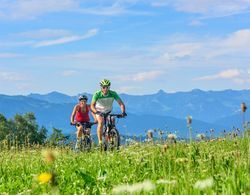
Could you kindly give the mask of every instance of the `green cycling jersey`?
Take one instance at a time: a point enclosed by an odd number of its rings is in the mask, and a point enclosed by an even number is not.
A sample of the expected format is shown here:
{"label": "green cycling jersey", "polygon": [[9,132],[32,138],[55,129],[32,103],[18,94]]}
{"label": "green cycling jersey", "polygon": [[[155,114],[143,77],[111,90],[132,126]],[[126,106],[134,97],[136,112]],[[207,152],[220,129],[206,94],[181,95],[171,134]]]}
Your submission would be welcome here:
{"label": "green cycling jersey", "polygon": [[107,113],[111,111],[112,111],[113,103],[114,100],[118,101],[121,100],[119,96],[115,91],[109,90],[107,95],[103,95],[102,90],[98,91],[94,94],[92,99],[92,103],[95,102],[95,106],[96,110],[103,113]]}

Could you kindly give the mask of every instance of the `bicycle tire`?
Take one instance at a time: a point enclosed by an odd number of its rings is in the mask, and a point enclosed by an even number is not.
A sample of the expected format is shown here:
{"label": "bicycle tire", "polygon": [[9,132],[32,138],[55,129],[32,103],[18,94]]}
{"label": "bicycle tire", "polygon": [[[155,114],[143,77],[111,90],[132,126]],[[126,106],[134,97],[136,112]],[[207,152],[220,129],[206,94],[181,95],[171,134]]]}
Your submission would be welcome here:
{"label": "bicycle tire", "polygon": [[115,150],[113,149],[119,150],[120,144],[120,137],[119,132],[116,128],[112,128],[109,132],[109,139],[108,146],[109,150]]}
{"label": "bicycle tire", "polygon": [[91,142],[91,138],[88,136],[84,136],[84,138],[82,140],[82,151],[90,151],[92,143]]}

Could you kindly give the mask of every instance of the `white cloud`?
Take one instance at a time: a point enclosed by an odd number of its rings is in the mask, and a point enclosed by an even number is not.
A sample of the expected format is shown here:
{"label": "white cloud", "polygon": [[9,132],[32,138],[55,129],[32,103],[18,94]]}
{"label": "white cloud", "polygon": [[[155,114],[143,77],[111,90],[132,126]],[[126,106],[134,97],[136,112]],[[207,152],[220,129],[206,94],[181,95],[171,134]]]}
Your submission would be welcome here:
{"label": "white cloud", "polygon": [[[240,84],[245,84],[250,83],[250,79],[248,78],[237,78],[233,79],[234,82]],[[249,74],[249,76],[250,76],[250,75]]]}
{"label": "white cloud", "polygon": [[29,91],[31,87],[30,83],[21,83],[19,82],[15,84],[15,86],[18,90],[25,91],[23,90],[28,91]]}
{"label": "white cloud", "polygon": [[60,38],[52,40],[48,40],[39,42],[34,45],[34,47],[42,47],[55,45],[68,43],[71,42],[78,41],[89,38],[94,36],[98,33],[98,29],[92,29],[90,30],[85,34],[81,36],[67,36]]}
{"label": "white cloud", "polygon": [[228,79],[236,77],[240,75],[240,71],[236,69],[228,69],[230,70],[226,70],[219,73],[218,76],[219,78]]}
{"label": "white cloud", "polygon": [[[173,64],[181,64],[181,61],[186,61],[186,66],[188,66],[188,62],[193,62],[189,64],[193,67],[196,62],[203,60],[200,64],[204,64],[210,61],[214,60],[218,61],[224,57],[237,59],[238,58],[246,59],[250,57],[250,29],[242,29],[231,33],[223,37],[194,37],[190,36],[186,37],[181,35],[169,38],[158,45],[152,46],[150,52],[155,54],[155,63],[168,65]],[[171,40],[175,40],[176,43],[172,43]],[[217,63],[216,61],[212,63]]]}
{"label": "white cloud", "polygon": [[24,75],[19,74],[21,73],[13,72],[0,72],[0,80],[5,81],[21,81],[25,80],[24,77],[25,79]]}
{"label": "white cloud", "polygon": [[156,4],[156,2],[160,2],[157,5],[167,6],[174,7],[177,11],[191,13],[197,13],[201,14],[205,17],[220,17],[237,14],[248,12],[250,11],[250,1],[248,0],[219,0],[221,1],[215,0],[164,0],[166,1],[162,0],[161,1],[157,1],[153,4]]}
{"label": "white cloud", "polygon": [[55,12],[65,11],[69,11],[78,7],[79,5],[78,1],[76,0],[62,0],[64,1],[58,0],[42,0],[44,1],[38,0],[11,0],[13,1],[0,0],[0,5],[1,3],[0,9],[0,13],[1,13],[0,17],[4,19],[33,19],[37,17],[46,13]]}
{"label": "white cloud", "polygon": [[69,36],[71,34],[68,30],[60,29],[41,29],[37,30],[30,31],[14,34],[14,36],[25,38],[37,39],[46,38],[52,38],[56,37]]}
{"label": "white cloud", "polygon": [[[141,71],[147,69],[152,69],[152,58],[145,53],[141,53],[136,50],[123,50],[121,51],[112,51],[98,52],[100,51],[94,52],[80,52],[68,54],[60,55],[43,56],[35,60],[46,61],[49,63],[53,61],[59,62],[63,64],[67,63],[76,68],[81,68],[86,69],[86,68],[100,72],[101,71],[107,71],[107,66],[113,71],[126,72],[127,74],[132,66],[134,72]],[[143,63],[143,69],[141,66]]]}
{"label": "white cloud", "polygon": [[112,3],[114,4],[104,6],[100,6],[90,7],[80,8],[78,11],[78,12],[86,14],[101,15],[107,15],[107,16],[123,14],[125,12],[126,12],[125,8],[119,4],[117,3]]}
{"label": "white cloud", "polygon": [[221,72],[214,75],[209,75],[193,79],[196,80],[207,80],[222,79],[228,79],[235,78],[240,75],[240,71],[237,69],[230,69],[222,71]]}
{"label": "white cloud", "polygon": [[193,53],[200,48],[200,44],[198,43],[177,43],[179,44],[175,44],[171,45],[170,50],[174,52],[173,53],[172,57],[175,58],[180,58],[184,57],[189,56]]}
{"label": "white cloud", "polygon": [[23,57],[24,55],[23,54],[11,53],[0,53],[0,59],[3,58],[14,58]]}
{"label": "white cloud", "polygon": [[199,20],[193,20],[188,24],[191,26],[201,26],[204,24]]}
{"label": "white cloud", "polygon": [[114,79],[121,81],[139,81],[139,82],[148,80],[152,80],[165,73],[164,71],[157,71],[159,70],[155,71],[141,72],[136,74],[130,75],[126,75],[115,77]]}
{"label": "white cloud", "polygon": [[163,0],[149,1],[129,0],[123,1],[119,0],[101,1],[92,1],[66,0],[42,0],[11,0],[13,1],[0,0],[0,18],[5,19],[12,19],[16,20],[25,19],[33,19],[39,16],[47,13],[62,12],[62,11],[75,12],[86,14],[101,15],[111,16],[116,15],[126,14],[135,15],[147,15],[152,14],[152,12],[144,11],[139,10],[136,5],[143,5],[147,4],[153,7],[160,7],[165,6],[172,7],[178,11],[182,12],[193,13],[198,13],[205,17],[218,17],[242,13],[249,12],[250,10],[250,0],[219,0],[221,1],[213,0]]}
{"label": "white cloud", "polygon": [[151,5],[151,6],[156,7],[164,7],[169,5],[169,2],[165,0],[156,0],[152,2]]}
{"label": "white cloud", "polygon": [[[98,33],[99,29],[91,29],[86,32],[86,34],[82,35],[73,35],[70,31],[61,29],[40,29],[38,30],[37,30],[25,32],[14,34],[12,34],[12,36],[24,38],[32,39],[34,40],[21,41],[1,41],[0,43],[0,47],[4,48],[21,47],[31,46],[36,47],[42,47],[55,45],[68,43],[71,42],[78,41],[89,38],[94,36]],[[40,40],[46,38],[53,38],[55,39],[45,40]],[[1,52],[0,54],[0,59],[1,57]],[[38,39],[36,40],[35,41],[34,39]]]}
{"label": "white cloud", "polygon": [[34,43],[34,41],[5,41],[1,40],[0,43],[0,48],[7,49],[5,48],[20,47],[32,46]]}
{"label": "white cloud", "polygon": [[[250,55],[250,46],[249,48],[250,42],[250,29],[242,29],[237,31],[230,34],[224,38],[217,39],[213,40],[206,40],[207,44],[205,44],[204,45],[204,50],[206,54],[206,57],[211,58],[224,55],[239,56],[244,56],[249,57]],[[205,49],[205,45],[207,46],[206,52]]]}
{"label": "white cloud", "polygon": [[152,13],[147,11],[136,10],[132,10],[132,9],[128,7],[131,7],[132,2],[126,2],[122,4],[121,1],[117,1],[113,3],[114,4],[103,6],[98,6],[92,7],[80,8],[74,11],[85,14],[97,15],[108,16],[125,15],[123,14],[132,15],[152,15]]}
{"label": "white cloud", "polygon": [[138,87],[127,86],[123,86],[119,88],[116,90],[120,93],[129,93],[129,92],[138,90]]}
{"label": "white cloud", "polygon": [[201,47],[202,46],[201,43],[197,42],[193,42],[189,43],[180,43],[172,44],[157,48],[156,46],[156,50],[158,50],[158,56],[156,60],[156,62],[161,64],[165,64],[171,61],[176,61],[193,56]]}
{"label": "white cloud", "polygon": [[131,1],[110,0],[112,1],[89,1],[69,0],[42,0],[44,1],[38,0],[11,0],[13,1],[0,0],[0,19],[10,20],[33,19],[37,18],[39,16],[43,15],[47,13],[61,12],[65,11],[85,14],[100,15],[104,15],[109,16],[125,14],[134,15],[146,15],[151,14],[147,11],[133,10],[131,7],[140,1],[129,0]]}
{"label": "white cloud", "polygon": [[229,36],[229,37],[222,42],[222,43],[224,47],[241,48],[249,48],[250,42],[250,29],[241,29],[243,30],[239,30],[235,32],[230,35]]}
{"label": "white cloud", "polygon": [[195,78],[192,80],[209,80],[224,79],[228,79],[233,81],[233,82],[241,84],[248,83],[250,82],[250,75],[249,70],[245,69],[229,69],[225,70],[213,75],[209,75],[201,77]]}

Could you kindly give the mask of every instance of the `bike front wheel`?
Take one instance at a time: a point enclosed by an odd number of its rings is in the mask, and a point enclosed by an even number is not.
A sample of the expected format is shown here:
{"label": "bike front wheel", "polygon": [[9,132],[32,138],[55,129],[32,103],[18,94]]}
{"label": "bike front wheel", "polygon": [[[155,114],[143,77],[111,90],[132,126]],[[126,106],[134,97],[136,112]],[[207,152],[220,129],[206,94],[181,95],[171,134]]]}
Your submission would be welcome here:
{"label": "bike front wheel", "polygon": [[120,144],[120,138],[119,131],[116,129],[114,128],[110,130],[108,135],[107,135],[108,137],[106,139],[106,149],[109,150],[119,150]]}
{"label": "bike front wheel", "polygon": [[82,150],[85,151],[90,151],[92,143],[91,138],[90,136],[84,136],[84,137],[82,141]]}

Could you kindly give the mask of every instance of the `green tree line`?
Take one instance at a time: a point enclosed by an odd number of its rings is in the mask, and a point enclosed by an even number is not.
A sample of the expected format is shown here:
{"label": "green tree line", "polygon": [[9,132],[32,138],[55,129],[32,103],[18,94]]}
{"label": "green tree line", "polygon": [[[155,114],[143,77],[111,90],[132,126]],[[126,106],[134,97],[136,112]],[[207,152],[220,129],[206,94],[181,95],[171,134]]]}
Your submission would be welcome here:
{"label": "green tree line", "polygon": [[37,124],[35,114],[31,112],[29,112],[22,115],[20,114],[16,114],[13,119],[7,119],[4,115],[0,113],[0,142],[7,142],[9,146],[10,145],[15,145],[15,146],[41,144],[49,143],[51,145],[57,145],[60,140],[64,140],[69,138],[68,137],[64,135],[60,129],[57,129],[53,127],[52,132],[52,133],[48,138],[48,130],[43,126],[41,127]]}

